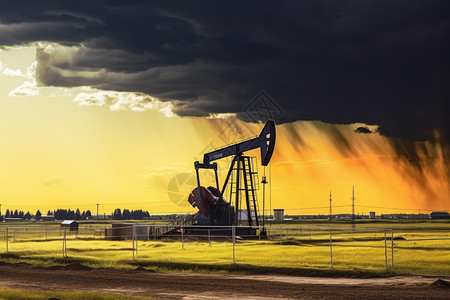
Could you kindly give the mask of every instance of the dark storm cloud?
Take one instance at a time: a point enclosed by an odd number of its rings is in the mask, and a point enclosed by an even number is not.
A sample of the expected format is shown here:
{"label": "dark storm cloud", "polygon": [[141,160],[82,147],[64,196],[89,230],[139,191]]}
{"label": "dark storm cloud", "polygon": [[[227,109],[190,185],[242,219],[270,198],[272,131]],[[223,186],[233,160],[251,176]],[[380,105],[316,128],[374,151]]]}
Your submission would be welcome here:
{"label": "dark storm cloud", "polygon": [[353,131],[356,131],[354,132],[360,133],[362,133],[369,134],[373,132],[367,127],[359,127]]}
{"label": "dark storm cloud", "polygon": [[[306,1],[122,1],[3,1],[0,13],[0,45],[15,45],[38,41],[50,41],[66,46],[49,51],[38,50],[38,80],[43,85],[66,86],[87,85],[103,89],[142,92],[173,102],[175,113],[185,116],[203,116],[212,113],[240,112],[261,89],[266,90],[285,112],[279,122],[302,120],[320,120],[332,123],[361,122],[380,125],[380,133],[410,139],[434,138],[434,129],[440,129],[441,135],[449,137],[450,54],[450,1]],[[244,120],[246,114],[239,114]]]}

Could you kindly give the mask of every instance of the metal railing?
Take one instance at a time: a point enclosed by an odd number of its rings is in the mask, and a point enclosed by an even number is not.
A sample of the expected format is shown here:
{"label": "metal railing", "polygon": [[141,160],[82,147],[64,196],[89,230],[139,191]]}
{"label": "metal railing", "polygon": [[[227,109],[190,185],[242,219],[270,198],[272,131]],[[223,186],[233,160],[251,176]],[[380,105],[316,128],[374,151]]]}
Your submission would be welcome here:
{"label": "metal railing", "polygon": [[[176,262],[182,261],[187,252],[177,252],[183,249],[191,254],[189,261],[195,263],[215,263],[220,260],[226,263],[268,266],[280,266],[298,268],[315,268],[341,270],[356,268],[360,270],[373,270],[385,272],[422,273],[432,269],[432,264],[442,264],[450,254],[450,231],[446,230],[425,232],[407,231],[396,232],[392,229],[376,228],[366,228],[358,229],[329,227],[283,226],[265,226],[266,236],[261,236],[262,227],[230,226],[208,226],[188,225],[196,216],[187,216],[184,220],[177,223],[166,225],[117,224],[99,225],[80,225],[76,231],[54,225],[46,226],[16,226],[0,227],[4,243],[3,252],[20,254],[25,253],[29,256],[49,255],[76,256],[82,253],[95,255],[114,250],[115,254],[121,251],[130,252],[130,259],[171,261]],[[416,253],[422,255],[419,267],[408,266],[407,257],[414,257]],[[440,257],[423,255],[423,251],[439,253]],[[450,275],[450,270],[443,269],[440,274]],[[158,247],[166,247],[166,251],[154,250]]]}

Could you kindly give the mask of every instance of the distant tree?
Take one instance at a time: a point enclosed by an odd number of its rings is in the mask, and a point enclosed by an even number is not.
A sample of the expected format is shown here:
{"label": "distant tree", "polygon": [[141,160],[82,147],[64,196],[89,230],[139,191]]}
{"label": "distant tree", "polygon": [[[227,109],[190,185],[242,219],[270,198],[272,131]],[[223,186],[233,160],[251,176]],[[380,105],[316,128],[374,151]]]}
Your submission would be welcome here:
{"label": "distant tree", "polygon": [[18,218],[19,217],[19,213],[17,209],[16,209],[13,214],[13,218]]}
{"label": "distant tree", "polygon": [[81,214],[81,220],[86,220],[86,213],[84,210]]}
{"label": "distant tree", "polygon": [[20,211],[19,214],[19,218],[24,218],[24,214],[25,215],[23,211]]}
{"label": "distant tree", "polygon": [[5,214],[5,218],[9,218],[10,217],[10,213],[9,209],[7,209]]}
{"label": "distant tree", "polygon": [[75,220],[80,220],[81,218],[81,214],[79,209],[77,208],[75,215]]}
{"label": "distant tree", "polygon": [[148,212],[145,212],[141,209],[137,210],[135,210],[131,212],[132,218],[132,219],[137,220],[143,220],[147,213],[148,215]]}
{"label": "distant tree", "polygon": [[40,219],[42,215],[40,211],[41,210],[37,210],[36,214],[35,215],[36,218],[39,219]]}
{"label": "distant tree", "polygon": [[131,213],[128,209],[124,209],[122,215],[122,220],[130,220],[131,218]]}
{"label": "distant tree", "polygon": [[122,219],[122,215],[121,210],[120,208],[116,208],[114,211],[113,216],[112,215],[113,220],[120,220]]}
{"label": "distant tree", "polygon": [[68,216],[67,214],[68,219],[73,220],[75,220],[75,211],[73,211],[69,209],[68,212]]}
{"label": "distant tree", "polygon": [[92,211],[88,210],[86,212],[86,218],[92,217],[91,216],[91,212]]}
{"label": "distant tree", "polygon": [[30,213],[29,214],[29,210],[23,217],[25,220],[30,220],[32,217]]}
{"label": "distant tree", "polygon": [[53,213],[49,210],[48,209],[47,216],[53,215],[51,214]]}
{"label": "distant tree", "polygon": [[56,220],[63,220],[70,219],[69,214],[67,210],[59,209],[55,211],[54,214]]}

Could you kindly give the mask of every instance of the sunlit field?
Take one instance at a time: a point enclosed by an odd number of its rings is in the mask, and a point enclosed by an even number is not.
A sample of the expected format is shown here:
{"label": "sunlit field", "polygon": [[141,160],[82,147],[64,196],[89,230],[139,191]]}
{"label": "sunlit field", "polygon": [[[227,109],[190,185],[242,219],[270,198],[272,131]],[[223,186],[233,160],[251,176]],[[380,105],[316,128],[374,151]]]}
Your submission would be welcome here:
{"label": "sunlit field", "polygon": [[[109,224],[81,224],[79,233],[66,232],[66,251],[63,252],[64,231],[54,224],[45,228],[35,226],[8,226],[8,252],[6,253],[5,234],[0,241],[1,260],[8,262],[22,261],[44,265],[78,262],[91,267],[134,269],[139,266],[161,270],[220,272],[239,271],[293,273],[308,270],[354,272],[373,274],[422,274],[450,275],[450,231],[448,222],[383,223],[357,224],[356,231],[351,231],[351,224],[327,224],[310,222],[306,224],[274,224],[267,227],[269,239],[244,240],[237,238],[234,249],[234,259],[232,238],[219,240],[186,236],[182,239],[180,235],[174,237],[142,241],[109,241],[104,239],[104,230]],[[398,228],[393,231],[380,228]],[[6,231],[6,226],[1,226],[0,230]],[[231,266],[242,266],[241,270]]]}
{"label": "sunlit field", "polygon": [[31,291],[27,290],[5,289],[0,289],[0,299],[17,300],[25,299],[30,300],[42,300],[59,298],[60,299],[85,300],[122,300],[129,299],[134,300],[149,299],[149,298],[125,296],[114,294],[79,292],[57,291]]}

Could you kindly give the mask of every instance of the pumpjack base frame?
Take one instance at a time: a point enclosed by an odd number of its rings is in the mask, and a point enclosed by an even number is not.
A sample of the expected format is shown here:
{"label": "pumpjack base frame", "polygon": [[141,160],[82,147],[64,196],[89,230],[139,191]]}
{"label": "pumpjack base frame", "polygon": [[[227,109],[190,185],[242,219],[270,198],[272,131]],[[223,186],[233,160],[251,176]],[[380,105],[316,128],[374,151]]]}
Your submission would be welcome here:
{"label": "pumpjack base frame", "polygon": [[[246,207],[248,221],[250,226],[259,226],[258,209],[257,210],[255,184],[253,181],[253,173],[251,159],[249,156],[245,156],[241,153],[237,153],[234,157],[229,168],[225,181],[221,190],[219,188],[219,184],[217,170],[217,163],[208,164],[204,164],[197,161],[194,164],[196,172],[198,196],[201,200],[201,195],[200,190],[201,186],[199,173],[199,169],[210,169],[214,170],[216,186],[219,193],[219,203],[223,202],[223,194],[229,182],[233,172],[235,172],[236,182],[231,185],[235,198],[234,206],[235,206],[234,218],[231,224],[227,225],[237,225],[240,223],[239,216],[239,211],[243,201]],[[216,205],[213,209],[210,218],[210,225],[213,225],[215,220],[221,216],[218,216],[220,205]],[[243,198],[241,200],[240,193],[241,191],[245,191]],[[243,182],[239,183],[242,175]],[[230,200],[229,206],[231,204],[232,198]],[[252,210],[254,215],[252,217]]]}

